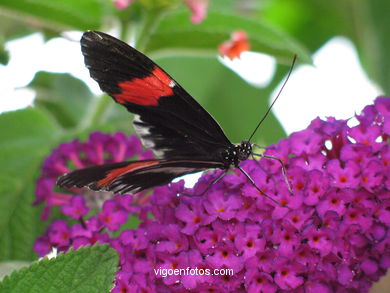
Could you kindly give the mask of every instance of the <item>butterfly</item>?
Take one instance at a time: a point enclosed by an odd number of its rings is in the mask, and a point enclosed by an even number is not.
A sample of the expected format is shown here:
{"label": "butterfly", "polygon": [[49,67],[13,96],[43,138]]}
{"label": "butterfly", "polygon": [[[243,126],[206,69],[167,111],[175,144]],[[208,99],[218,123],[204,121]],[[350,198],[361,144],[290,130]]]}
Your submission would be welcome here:
{"label": "butterfly", "polygon": [[[240,166],[240,162],[249,158],[253,154],[251,140],[245,140],[238,144],[231,143],[219,125],[207,111],[168,74],[145,55],[123,42],[107,34],[96,31],[86,31],[81,38],[81,48],[85,63],[93,79],[99,84],[100,88],[135,116],[133,125],[145,148],[152,149],[158,159],[130,161],[100,165],[78,170],[62,175],[56,183],[61,187],[67,188],[76,187],[87,187],[95,191],[102,190],[117,193],[134,193],[157,186],[167,184],[176,178],[188,174],[213,169],[221,169],[226,171],[211,183],[217,182],[231,167],[237,168],[246,175],[253,185],[264,195],[275,201],[260,189]],[[260,122],[258,127],[269,111],[270,107],[267,113]]]}

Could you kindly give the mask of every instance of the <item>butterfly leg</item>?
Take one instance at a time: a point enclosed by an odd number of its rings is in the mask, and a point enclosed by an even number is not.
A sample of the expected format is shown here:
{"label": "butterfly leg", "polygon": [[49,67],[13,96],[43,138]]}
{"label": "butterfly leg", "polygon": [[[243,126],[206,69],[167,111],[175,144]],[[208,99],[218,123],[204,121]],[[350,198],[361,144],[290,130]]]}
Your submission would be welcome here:
{"label": "butterfly leg", "polygon": [[225,176],[228,171],[228,169],[226,169],[226,170],[213,179],[208,185],[202,192],[198,194],[195,194],[181,193],[187,196],[201,196],[205,194],[210,188],[210,187],[216,183]]}
{"label": "butterfly leg", "polygon": [[266,150],[268,148],[263,146],[256,144],[258,143],[254,143],[252,144],[258,148]]}
{"label": "butterfly leg", "polygon": [[259,188],[247,172],[240,167],[238,166],[237,168],[244,174],[251,183],[261,194],[275,203],[282,207],[288,207],[285,205],[280,203],[271,197]]}
{"label": "butterfly leg", "polygon": [[[293,195],[292,187],[291,186],[289,181],[288,180],[287,176],[287,172],[284,164],[281,159],[280,159],[276,157],[260,154],[256,153],[252,153],[252,157],[254,160],[254,156],[257,156],[269,159],[272,159],[278,161],[281,165],[282,169],[282,173],[286,184],[291,195]],[[257,162],[256,159],[255,161]]]}

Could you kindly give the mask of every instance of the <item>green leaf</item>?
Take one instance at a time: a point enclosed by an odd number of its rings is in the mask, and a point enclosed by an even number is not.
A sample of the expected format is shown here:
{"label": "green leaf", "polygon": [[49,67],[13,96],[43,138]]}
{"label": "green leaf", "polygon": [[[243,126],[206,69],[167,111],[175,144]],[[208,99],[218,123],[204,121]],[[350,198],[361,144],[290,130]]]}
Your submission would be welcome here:
{"label": "green leaf", "polygon": [[390,35],[389,31],[390,25],[390,16],[389,18],[390,5],[389,1],[383,0],[379,0],[377,1],[352,1],[353,11],[357,11],[356,19],[359,17],[359,22],[355,29],[353,37],[358,46],[359,53],[361,57],[366,70],[370,77],[381,86],[385,94],[390,95],[390,62],[389,58],[390,46]]}
{"label": "green leaf", "polygon": [[[19,20],[13,18],[3,12],[3,14],[1,9],[0,7],[0,16],[2,21],[0,23],[0,32],[1,45],[4,46],[4,44],[8,41],[23,37],[29,34],[35,33],[36,31],[31,27],[26,26],[26,25]],[[0,2],[0,6],[1,8],[1,4]]]}
{"label": "green leaf", "polygon": [[103,14],[103,6],[99,0],[85,0],[81,1],[77,0],[56,1],[50,0],[20,0],[16,1],[12,0],[2,0],[0,3],[0,13],[7,16],[11,16],[36,27],[45,27],[52,30],[57,31],[68,29],[78,29],[82,30],[89,29],[97,29],[100,25]]}
{"label": "green leaf", "polygon": [[172,14],[163,19],[155,31],[150,37],[147,42],[145,48],[146,53],[155,58],[159,57],[180,56],[186,55],[193,56],[216,56],[218,53],[217,49],[219,44],[229,39],[232,32],[239,29],[247,31],[252,50],[275,56],[280,63],[290,64],[293,54],[298,54],[301,62],[311,63],[311,57],[307,50],[296,41],[281,31],[261,21],[257,21],[235,15],[221,13],[219,12],[210,12],[205,21],[198,25],[194,25],[188,20],[189,16],[189,12],[183,12]]}
{"label": "green leaf", "polygon": [[3,44],[0,43],[0,64],[5,65],[7,65],[9,61],[9,52],[4,48]]}
{"label": "green leaf", "polygon": [[34,254],[32,250],[33,244],[37,236],[42,233],[44,224],[39,219],[40,209],[32,206],[34,199],[35,181],[38,176],[39,170],[43,157],[49,153],[54,144],[56,144],[61,131],[40,111],[36,109],[30,108],[13,112],[8,112],[0,115],[0,126],[2,137],[0,144],[0,189],[0,260],[7,260],[11,259],[24,260],[30,260],[34,258]]}
{"label": "green leaf", "polygon": [[84,82],[77,79],[68,74],[61,74],[45,72],[38,72],[29,87],[35,90],[37,94],[34,104],[39,108],[45,109],[47,111],[51,114],[53,119],[57,121],[62,127],[67,128],[75,127],[84,119],[90,108],[94,96]]}
{"label": "green leaf", "polygon": [[24,175],[31,172],[32,166],[38,158],[47,153],[50,146],[61,136],[61,130],[52,123],[52,122],[43,112],[33,108],[28,108],[12,112],[7,112],[0,115],[0,126],[2,137],[0,141],[0,152],[3,156],[0,156],[0,172],[11,176]]}
{"label": "green leaf", "polygon": [[0,222],[0,260],[14,259],[19,260],[32,260],[34,255],[32,249],[35,238],[41,230],[38,222],[40,210],[32,207],[32,195],[34,191],[30,183],[26,183],[27,187],[26,189],[21,181],[11,177],[0,175]]}
{"label": "green leaf", "polygon": [[313,52],[319,48],[332,38],[338,36],[344,36],[353,41],[359,53],[362,63],[370,78],[380,85],[386,94],[390,94],[390,61],[387,54],[390,50],[390,36],[389,32],[390,22],[389,12],[390,8],[390,2],[386,0],[376,0],[348,1],[330,0],[328,1],[274,0],[268,2],[267,8],[260,12],[259,17],[280,27],[291,35],[298,39],[303,43]]}
{"label": "green leaf", "polygon": [[46,258],[27,267],[14,272],[10,276],[6,276],[0,284],[0,292],[15,293],[19,292],[28,293],[42,292],[49,293],[51,292],[56,293],[80,292],[97,293],[108,292],[113,286],[114,275],[118,267],[118,256],[116,252],[107,245],[96,245],[92,247],[82,247],[75,251],[71,250],[64,254],[62,253],[55,258],[49,260]]}
{"label": "green leaf", "polygon": [[266,9],[259,11],[259,18],[264,19],[268,22],[282,29],[305,45],[312,53],[319,48],[333,36],[344,34],[348,29],[347,19],[342,16],[343,6],[346,6],[348,1],[340,1],[336,0],[324,1],[311,1],[291,0],[289,1],[281,0],[268,1]]}
{"label": "green leaf", "polygon": [[[220,124],[232,142],[238,142],[242,140],[247,139],[268,108],[269,106],[268,99],[272,89],[262,90],[255,88],[247,83],[215,59],[209,58],[164,58],[157,62],[161,65],[198,101],[210,112]],[[280,138],[285,137],[285,133],[274,115],[271,112],[258,131],[255,139],[263,145],[277,142]]]}

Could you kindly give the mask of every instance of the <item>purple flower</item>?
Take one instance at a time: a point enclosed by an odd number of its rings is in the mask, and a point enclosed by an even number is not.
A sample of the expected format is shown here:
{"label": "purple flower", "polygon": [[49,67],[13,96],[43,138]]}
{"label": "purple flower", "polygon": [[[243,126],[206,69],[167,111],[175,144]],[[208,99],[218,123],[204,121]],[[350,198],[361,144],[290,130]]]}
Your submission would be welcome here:
{"label": "purple flower", "polygon": [[53,222],[53,223],[49,228],[47,232],[47,233],[49,240],[52,245],[57,247],[61,247],[69,245],[71,238],[70,228],[65,220],[57,220]]}
{"label": "purple flower", "polygon": [[269,250],[269,249],[262,252],[256,253],[255,257],[250,258],[245,264],[246,269],[249,270],[253,269],[257,269],[263,272],[269,273],[270,274],[275,272],[274,262],[275,260],[276,255],[274,250]]}
{"label": "purple flower", "polygon": [[[308,129],[296,133],[267,148],[265,154],[278,157],[284,162],[293,192],[292,196],[285,183],[280,164],[274,160],[262,159],[258,162],[247,160],[240,165],[267,194],[288,207],[281,207],[260,194],[241,172],[231,172],[211,187],[204,196],[192,197],[183,194],[185,190],[183,181],[155,188],[150,197],[147,192],[135,195],[113,195],[76,189],[73,193],[62,193],[54,190],[55,179],[62,171],[104,162],[116,162],[135,155],[141,158],[150,156],[150,152],[142,152],[140,142],[134,137],[128,138],[122,134],[111,135],[98,133],[90,136],[89,143],[74,141],[57,148],[44,162],[41,178],[37,182],[37,203],[45,202],[46,214],[52,206],[58,205],[73,221],[56,220],[36,242],[33,249],[40,255],[45,255],[54,247],[61,251],[98,242],[110,244],[120,255],[119,269],[112,292],[310,292],[318,293],[343,292],[368,292],[371,285],[382,277],[390,266],[390,152],[389,139],[390,99],[378,98],[373,105],[368,106],[357,117],[358,125],[349,128],[347,121],[330,118],[313,120]],[[213,172],[203,176],[191,191],[200,193],[219,172]],[[179,274],[161,275],[163,269],[181,270]],[[217,270],[231,270],[229,275],[213,274]],[[127,225],[133,225],[136,218],[138,226],[130,230]]]}
{"label": "purple flower", "polygon": [[316,252],[320,254],[320,256],[324,257],[324,256],[328,255],[332,248],[332,240],[334,232],[334,230],[326,229],[317,229],[313,226],[309,226],[306,230],[304,230],[302,234],[307,240],[308,245]]}
{"label": "purple flower", "polygon": [[237,255],[236,251],[233,246],[227,245],[222,245],[217,248],[212,250],[212,252],[208,257],[207,255],[206,262],[213,268],[230,268],[234,270],[232,271],[238,272],[242,269],[244,264],[241,258]]}
{"label": "purple flower", "polygon": [[304,153],[309,155],[312,154],[318,154],[321,149],[323,145],[323,136],[312,129],[309,129],[293,133],[290,138],[290,152],[298,156],[302,155]]}
{"label": "purple flower", "polygon": [[360,166],[356,162],[352,161],[347,161],[342,163],[339,159],[333,159],[328,162],[326,168],[328,172],[331,176],[333,178],[333,182],[334,186],[341,188],[351,187],[352,188],[356,188],[360,182],[360,179],[358,175],[361,170]]}
{"label": "purple flower", "polygon": [[126,223],[127,221],[128,215],[125,210],[118,205],[114,200],[109,200],[105,201],[102,208],[103,212],[102,213],[98,213],[98,218],[101,223],[110,230],[115,231],[119,230],[122,224]]}
{"label": "purple flower", "polygon": [[297,288],[304,283],[304,279],[302,275],[305,271],[304,266],[287,258],[280,257],[274,260],[276,269],[276,273],[274,279],[275,283],[282,289],[289,290]]}
{"label": "purple flower", "polygon": [[41,236],[36,239],[36,240],[33,248],[36,253],[41,256],[44,256],[50,253],[52,249],[53,245],[54,244],[50,242],[48,236]]}
{"label": "purple flower", "polygon": [[201,253],[197,250],[190,250],[186,253],[185,257],[187,258],[187,262],[190,267],[198,269],[199,273],[194,275],[188,274],[183,275],[181,278],[181,282],[186,289],[194,289],[203,284],[211,283],[213,280],[210,275],[204,274],[201,273],[206,271],[207,267],[206,263]]}
{"label": "purple flower", "polygon": [[204,203],[205,210],[211,215],[218,217],[223,220],[229,220],[233,218],[238,210],[242,207],[242,198],[238,196],[233,195],[233,194],[229,196],[225,196],[222,190],[221,191],[217,191],[206,196],[207,200]]}
{"label": "purple flower", "polygon": [[309,206],[314,205],[316,205],[321,199],[323,197],[329,186],[330,177],[319,170],[312,170],[307,173],[307,182],[304,192],[303,190],[304,198],[304,203]]}
{"label": "purple flower", "polygon": [[[222,237],[222,233],[219,232],[221,231],[215,230],[219,228],[217,226],[219,222],[214,222],[215,224],[211,227],[205,227],[199,228],[194,237],[198,250],[204,254],[210,253],[212,252],[212,248],[218,243],[219,243]],[[216,226],[215,228],[213,227]]]}
{"label": "purple flower", "polygon": [[69,204],[64,204],[61,206],[61,210],[63,214],[67,215],[75,219],[79,219],[80,218],[84,215],[88,213],[89,210],[87,206],[86,208],[85,198],[81,196],[75,196],[71,199]]}
{"label": "purple flower", "polygon": [[53,191],[56,180],[56,178],[42,176],[42,177],[37,180],[36,189],[36,199],[33,204],[36,205],[42,202],[45,202],[45,207],[41,216],[42,219],[45,220],[49,217],[50,213],[51,206],[56,206],[69,205],[71,201],[72,196],[68,194],[55,192]]}
{"label": "purple flower", "polygon": [[329,190],[326,196],[323,200],[319,202],[316,208],[318,213],[320,216],[324,216],[326,212],[332,211],[336,212],[339,216],[343,216],[345,214],[346,208],[347,210],[346,204],[349,200],[348,201],[349,190],[344,190],[333,189]]}
{"label": "purple flower", "polygon": [[277,286],[274,282],[272,276],[266,273],[260,271],[256,268],[247,271],[245,275],[245,287],[247,288],[247,292],[266,292],[273,293],[277,291]]}
{"label": "purple flower", "polygon": [[162,235],[160,237],[161,240],[156,244],[156,251],[163,252],[167,252],[171,254],[178,253],[181,251],[187,251],[189,247],[188,238],[184,235],[180,233],[180,227],[177,225],[173,224],[169,224],[166,228],[162,233],[166,234],[166,239],[161,239]]}
{"label": "purple flower", "polygon": [[194,233],[199,227],[209,224],[216,219],[216,215],[211,215],[207,213],[202,204],[202,199],[196,197],[194,198],[188,198],[182,201],[179,205],[176,210],[176,214],[177,219],[185,223],[185,225],[181,231],[186,234],[190,235]]}
{"label": "purple flower", "polygon": [[[79,197],[75,200],[72,195],[67,192],[59,192],[55,184],[59,176],[74,169],[82,168],[98,164],[109,163],[125,160],[137,156],[141,158],[150,157],[150,151],[142,152],[140,141],[134,136],[126,137],[123,133],[119,132],[112,135],[98,132],[91,133],[87,142],[82,142],[75,140],[69,143],[62,144],[57,148],[44,160],[42,167],[42,176],[37,180],[36,189],[36,199],[34,204],[45,203],[45,207],[42,215],[42,219],[46,220],[50,214],[50,211],[53,206],[60,206],[65,214],[73,217],[85,215],[91,207],[95,207],[97,202],[105,199],[104,197],[111,197],[111,193],[93,193],[86,189],[82,190],[75,188],[73,190],[76,194],[85,196],[85,201]],[[137,202],[142,201],[142,195],[146,193],[140,193],[133,201]],[[102,198],[98,199],[99,194]],[[125,199],[128,203],[129,198]],[[136,209],[133,205],[132,210]]]}
{"label": "purple flower", "polygon": [[256,253],[264,251],[266,243],[265,239],[261,237],[260,228],[258,225],[246,225],[242,231],[236,235],[234,239],[235,247],[238,252],[243,258],[245,260],[256,255]]}
{"label": "purple flower", "polygon": [[284,226],[283,224],[283,229],[277,229],[272,236],[273,243],[277,246],[278,246],[278,251],[281,256],[288,256],[292,254],[299,245],[301,242],[301,236],[295,232],[298,231],[292,225],[286,224]]}

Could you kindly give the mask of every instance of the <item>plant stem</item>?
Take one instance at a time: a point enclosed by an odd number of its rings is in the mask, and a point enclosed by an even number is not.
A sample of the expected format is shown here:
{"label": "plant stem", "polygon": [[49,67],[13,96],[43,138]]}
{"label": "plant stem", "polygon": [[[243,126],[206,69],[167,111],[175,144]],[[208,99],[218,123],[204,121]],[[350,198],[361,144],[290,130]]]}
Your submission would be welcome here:
{"label": "plant stem", "polygon": [[140,52],[145,51],[147,43],[151,35],[152,35],[161,19],[164,13],[160,10],[145,10],[143,17],[143,23],[141,23],[141,27],[138,32],[137,37],[136,44],[137,50],[142,51]]}
{"label": "plant stem", "polygon": [[[112,103],[111,99],[104,95],[103,95],[94,100],[89,115],[81,122],[80,128],[84,129],[94,125],[98,125],[104,123],[106,117],[112,106],[114,106],[114,103]],[[128,31],[127,25],[125,21],[121,21],[120,34],[120,40],[126,40]]]}
{"label": "plant stem", "polygon": [[84,129],[101,124],[103,123],[107,113],[112,105],[113,104],[107,96],[103,95],[94,100],[91,106],[91,110],[82,122],[79,128]]}

